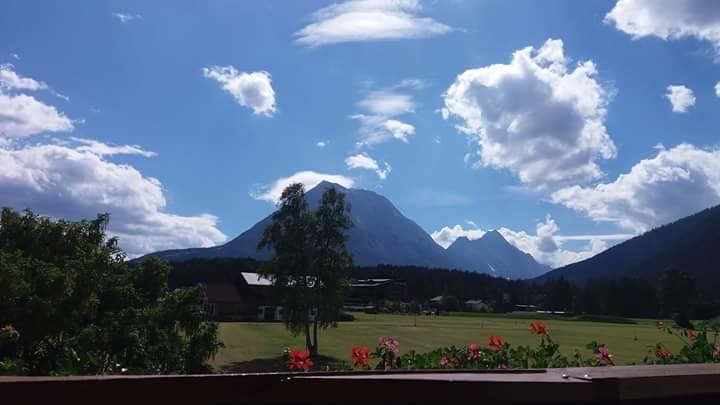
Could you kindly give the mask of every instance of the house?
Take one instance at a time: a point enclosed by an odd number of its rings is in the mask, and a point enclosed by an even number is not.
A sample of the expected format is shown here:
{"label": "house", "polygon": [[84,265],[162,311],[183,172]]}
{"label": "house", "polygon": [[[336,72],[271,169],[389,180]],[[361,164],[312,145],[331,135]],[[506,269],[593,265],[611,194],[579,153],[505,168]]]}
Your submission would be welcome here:
{"label": "house", "polygon": [[208,318],[216,320],[239,320],[238,318],[242,316],[246,304],[240,294],[236,286],[231,283],[209,283],[205,285],[205,290],[201,305],[202,310]]}
{"label": "house", "polygon": [[408,301],[407,283],[398,280],[386,278],[372,278],[370,279],[361,279],[355,280],[350,283],[350,290],[344,306],[346,310],[371,311],[376,310],[384,305],[385,300],[394,301]]}
{"label": "house", "polygon": [[464,301],[465,310],[473,312],[489,312],[490,308],[488,304],[482,300],[478,299],[472,299]]}
{"label": "house", "polygon": [[208,318],[220,321],[277,321],[282,320],[282,308],[276,305],[273,294],[271,281],[256,273],[242,272],[236,282],[211,283],[205,284],[205,293],[201,305]]}

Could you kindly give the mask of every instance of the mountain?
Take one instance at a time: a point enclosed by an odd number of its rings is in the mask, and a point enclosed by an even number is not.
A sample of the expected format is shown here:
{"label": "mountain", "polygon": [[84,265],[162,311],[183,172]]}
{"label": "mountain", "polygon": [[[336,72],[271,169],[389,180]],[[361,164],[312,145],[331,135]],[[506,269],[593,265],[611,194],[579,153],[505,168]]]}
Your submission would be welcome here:
{"label": "mountain", "polygon": [[[351,218],[354,225],[350,230],[347,245],[355,260],[357,266],[373,266],[379,264],[411,265],[449,268],[453,265],[443,248],[436,244],[430,236],[418,225],[406,217],[384,197],[372,191],[356,189],[348,189],[333,183],[323,182],[306,193],[306,198],[311,209],[316,208],[324,191],[331,186],[346,194],[346,200],[351,205]],[[270,257],[270,251],[257,251],[256,246],[265,227],[272,219],[268,216],[237,237],[223,245],[215,247],[174,250],[159,252],[152,255],[171,261],[182,261],[194,258],[247,257],[263,260]]]}
{"label": "mountain", "polygon": [[617,245],[591,258],[552,271],[539,278],[540,281],[562,277],[574,283],[583,283],[589,278],[641,278],[656,282],[664,271],[671,267],[690,272],[694,274],[698,285],[703,287],[720,286],[720,210],[720,206],[716,206],[655,229]]}
{"label": "mountain", "polygon": [[[315,209],[326,189],[334,187],[343,192],[351,207],[350,215],[354,225],[349,232],[347,246],[354,257],[355,265],[367,267],[381,264],[422,266],[432,268],[455,268],[486,273],[505,278],[523,278],[534,277],[550,269],[535,262],[532,257],[511,245],[497,232],[489,232],[481,239],[474,241],[458,239],[448,250],[443,249],[417,224],[403,215],[388,199],[374,192],[360,189],[347,189],[337,184],[323,182],[306,193],[306,198],[311,209]],[[192,259],[213,258],[246,257],[265,261],[271,254],[269,250],[257,251],[256,246],[266,225],[272,220],[270,215],[229,242],[216,247],[169,250],[150,254],[169,261],[184,261]]]}
{"label": "mountain", "polygon": [[506,241],[498,231],[494,230],[486,233],[479,239],[471,240],[465,237],[461,237],[448,247],[447,252],[457,267],[491,274],[509,278],[533,278],[545,273],[551,269],[547,266],[537,263],[531,255],[521,251]]}

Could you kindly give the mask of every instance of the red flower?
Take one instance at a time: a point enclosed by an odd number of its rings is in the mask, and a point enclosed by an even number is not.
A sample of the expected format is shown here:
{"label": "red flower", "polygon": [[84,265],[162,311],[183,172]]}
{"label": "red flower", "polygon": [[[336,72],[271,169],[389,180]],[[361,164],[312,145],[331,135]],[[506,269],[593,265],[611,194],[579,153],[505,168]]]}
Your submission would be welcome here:
{"label": "red flower", "polygon": [[505,345],[504,345],[502,336],[489,336],[488,339],[488,347],[494,350],[501,350],[503,349]]}
{"label": "red flower", "polygon": [[357,368],[365,366],[369,366],[370,359],[370,355],[368,347],[353,347],[351,350],[352,354],[351,356],[354,363],[354,367]]}
{"label": "red flower", "polygon": [[690,342],[691,342],[695,339],[695,335],[693,330],[692,329],[688,329],[687,332],[687,337]]}
{"label": "red flower", "polygon": [[538,335],[542,335],[546,336],[548,335],[548,331],[547,326],[539,322],[532,322],[530,325],[530,330],[531,328],[532,332]]}
{"label": "red flower", "polygon": [[655,321],[656,325],[657,330],[658,329],[662,329],[663,325],[663,322],[658,320]]}
{"label": "red flower", "polygon": [[663,349],[662,347],[658,346],[656,349],[655,353],[657,358],[660,359],[670,359],[671,355],[672,354],[668,351]]}
{"label": "red flower", "polygon": [[474,343],[469,345],[468,361],[469,360],[474,360],[482,358],[483,354],[480,350],[480,346]]}
{"label": "red flower", "polygon": [[307,372],[314,364],[313,360],[309,358],[309,351],[301,351],[298,349],[292,349],[289,355],[288,365],[290,369],[302,369]]}

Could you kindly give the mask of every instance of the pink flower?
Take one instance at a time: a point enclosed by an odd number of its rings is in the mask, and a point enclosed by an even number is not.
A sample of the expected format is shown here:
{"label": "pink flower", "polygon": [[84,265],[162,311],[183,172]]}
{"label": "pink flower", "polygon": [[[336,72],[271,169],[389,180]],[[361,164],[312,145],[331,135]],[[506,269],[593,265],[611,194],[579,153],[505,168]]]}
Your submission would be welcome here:
{"label": "pink flower", "polygon": [[480,350],[480,346],[474,343],[469,345],[468,361],[469,360],[474,360],[481,359],[483,355],[483,354]]}
{"label": "pink flower", "polygon": [[658,329],[662,329],[663,325],[663,322],[658,320],[655,321],[656,325],[657,330]]}
{"label": "pink flower", "polygon": [[391,338],[379,337],[378,345],[379,347],[384,348],[392,352],[396,355],[399,354],[399,341],[394,338]]}
{"label": "pink flower", "polygon": [[688,329],[686,334],[689,341],[692,342],[695,338],[695,334],[693,330],[692,329]]}
{"label": "pink flower", "polygon": [[446,357],[442,357],[439,362],[440,367],[444,368],[448,366],[449,362],[448,358]]}
{"label": "pink flower", "polygon": [[720,345],[717,345],[714,350],[713,355],[717,357],[720,357]]}
{"label": "pink flower", "polygon": [[601,345],[598,347],[598,351],[595,356],[598,362],[602,365],[614,365],[614,361],[612,359],[613,355],[609,353],[608,349],[605,345]]}

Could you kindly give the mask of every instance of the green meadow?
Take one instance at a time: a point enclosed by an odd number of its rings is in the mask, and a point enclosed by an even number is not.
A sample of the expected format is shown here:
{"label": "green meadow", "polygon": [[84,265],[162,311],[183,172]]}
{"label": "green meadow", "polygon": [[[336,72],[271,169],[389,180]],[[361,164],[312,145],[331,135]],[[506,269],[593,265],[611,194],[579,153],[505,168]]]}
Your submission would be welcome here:
{"label": "green meadow", "polygon": [[[511,345],[536,345],[540,338],[529,331],[529,323],[539,318],[535,316],[497,315],[492,314],[464,316],[459,315],[423,316],[355,313],[356,321],[339,323],[336,328],[329,328],[320,332],[319,343],[320,354],[328,360],[348,360],[352,346],[374,347],[379,336],[394,337],[399,340],[402,353],[409,350],[427,351],[440,347],[453,345],[461,346],[473,343],[486,344],[488,335],[500,335]],[[584,346],[592,340],[608,345],[617,365],[641,364],[649,347],[661,342],[672,351],[680,349],[680,339],[657,330],[654,320],[635,320],[637,324],[580,321],[555,317],[541,319],[547,325],[554,340],[559,343],[564,354],[571,355],[578,349],[585,357],[592,355]],[[213,365],[218,372],[280,371],[284,369],[283,350],[288,347],[304,348],[303,336],[294,337],[288,333],[282,323],[220,323],[220,338],[225,346],[214,360]]]}

